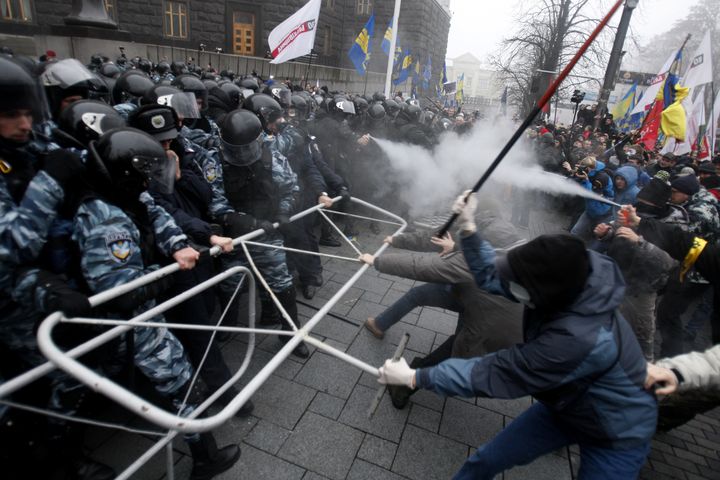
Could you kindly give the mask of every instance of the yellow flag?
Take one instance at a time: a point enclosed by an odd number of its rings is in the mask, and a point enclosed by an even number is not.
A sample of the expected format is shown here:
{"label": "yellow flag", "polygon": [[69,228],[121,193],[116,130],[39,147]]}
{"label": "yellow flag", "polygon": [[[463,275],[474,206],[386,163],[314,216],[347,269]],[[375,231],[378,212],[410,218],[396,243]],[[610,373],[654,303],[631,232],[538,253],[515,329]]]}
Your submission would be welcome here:
{"label": "yellow flag", "polygon": [[685,142],[686,132],[686,113],[682,105],[682,101],[688,96],[690,88],[685,87],[681,87],[678,83],[675,87],[675,101],[662,112],[661,123],[661,129],[667,138],[673,137],[680,142]]}

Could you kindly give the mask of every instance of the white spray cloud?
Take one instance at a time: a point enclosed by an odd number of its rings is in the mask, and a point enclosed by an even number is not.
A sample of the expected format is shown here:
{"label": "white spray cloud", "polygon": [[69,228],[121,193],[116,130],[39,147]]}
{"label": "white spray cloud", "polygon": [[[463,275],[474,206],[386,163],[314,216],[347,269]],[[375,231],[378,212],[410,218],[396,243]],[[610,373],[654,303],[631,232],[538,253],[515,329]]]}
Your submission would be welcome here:
{"label": "white spray cloud", "polygon": [[[379,139],[374,139],[387,156],[399,187],[398,196],[410,206],[411,216],[447,211],[453,199],[464,190],[471,188],[490,165],[517,127],[508,121],[501,120],[494,123],[484,122],[477,124],[470,134],[462,136],[451,133],[445,135],[433,151],[416,146]],[[575,195],[587,198],[603,199],[597,195],[565,177],[545,172],[539,167],[531,146],[524,140],[520,140],[511,150],[490,178],[494,183],[508,184],[524,189],[542,191],[553,194]]]}

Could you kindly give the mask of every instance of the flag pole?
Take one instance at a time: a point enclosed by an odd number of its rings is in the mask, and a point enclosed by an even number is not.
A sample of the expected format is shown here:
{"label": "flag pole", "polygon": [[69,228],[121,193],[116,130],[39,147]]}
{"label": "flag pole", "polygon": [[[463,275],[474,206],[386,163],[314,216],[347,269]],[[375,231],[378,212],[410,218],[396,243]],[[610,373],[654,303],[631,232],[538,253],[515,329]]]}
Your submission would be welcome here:
{"label": "flag pole", "polygon": [[[570,73],[576,64],[603,29],[622,4],[624,0],[617,0],[612,8],[599,23],[594,30],[573,57],[568,64],[548,88],[544,94],[512,136],[488,168],[465,198],[466,202],[469,195],[478,191],[498,166],[523,133],[531,124],[542,109],[546,105],[560,85]],[[447,222],[439,231],[437,235],[442,238],[448,231],[459,215],[458,213],[453,213]]]}
{"label": "flag pole", "polygon": [[390,97],[391,86],[394,58],[397,41],[397,37],[399,30],[399,17],[401,4],[401,0],[395,0],[395,4],[392,25],[393,25],[392,32],[386,75],[385,88],[384,93],[386,98]]}

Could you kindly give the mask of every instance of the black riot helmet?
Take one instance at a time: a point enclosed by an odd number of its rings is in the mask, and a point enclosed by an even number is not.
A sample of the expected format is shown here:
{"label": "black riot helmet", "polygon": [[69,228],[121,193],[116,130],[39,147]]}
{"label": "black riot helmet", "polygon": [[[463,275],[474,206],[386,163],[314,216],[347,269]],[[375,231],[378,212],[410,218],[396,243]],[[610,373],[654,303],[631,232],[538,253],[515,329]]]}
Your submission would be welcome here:
{"label": "black riot helmet", "polygon": [[215,80],[206,78],[202,80],[203,83],[208,91],[208,92],[214,88],[215,88],[219,87],[219,83]]}
{"label": "black riot helmet", "polygon": [[384,107],[386,112],[391,119],[395,119],[400,111],[400,107],[397,102],[391,99],[386,99],[384,102]]}
{"label": "black riot helmet", "polygon": [[279,103],[273,98],[266,94],[258,93],[246,98],[243,105],[244,108],[254,113],[260,119],[263,129],[267,130],[269,125],[282,116],[283,112]]}
{"label": "black riot helmet", "polygon": [[386,100],[386,96],[383,93],[379,92],[375,92],[372,97],[373,101],[378,102],[383,102]]}
{"label": "black riot helmet", "polygon": [[220,72],[220,76],[227,79],[231,81],[235,78],[235,73],[231,70],[223,70]]}
{"label": "black riot helmet", "polygon": [[45,87],[53,116],[59,115],[63,100],[73,97],[80,97],[84,99],[92,99],[107,98],[109,92],[106,84],[94,73],[88,70],[82,63],[75,59],[66,59],[48,64],[40,76],[41,83]]}
{"label": "black riot helmet", "polygon": [[178,131],[177,127],[180,122],[177,114],[173,108],[163,105],[144,105],[130,115],[128,122],[129,126],[143,131],[149,134],[159,142],[175,139],[178,135]]}
{"label": "black riot helmet", "polygon": [[306,99],[301,95],[296,94],[291,96],[291,104],[287,111],[289,121],[298,122],[306,120],[310,112],[310,108],[308,103]]}
{"label": "black riot helmet", "polygon": [[189,73],[187,66],[184,62],[180,61],[173,61],[170,66],[172,74],[176,76]]}
{"label": "black riot helmet", "polygon": [[286,86],[282,85],[274,85],[270,87],[270,91],[273,98],[280,104],[283,109],[287,109],[290,105],[292,93]]}
{"label": "black riot helmet", "polygon": [[147,59],[143,58],[139,58],[136,65],[136,68],[144,72],[149,75],[150,75],[153,69],[153,64]]}
{"label": "black riot helmet", "polygon": [[170,65],[169,63],[165,61],[161,61],[156,65],[155,70],[156,71],[158,75],[164,75],[170,72]]}
{"label": "black riot helmet", "polygon": [[371,119],[375,121],[379,121],[384,119],[386,115],[385,109],[383,107],[380,103],[374,103],[368,107],[368,114]]}
{"label": "black riot helmet", "polygon": [[227,114],[220,125],[221,150],[224,161],[231,165],[243,167],[251,165],[260,159],[262,155],[262,138],[263,128],[259,119],[253,112],[243,109],[237,109]]}
{"label": "black riot helmet", "polygon": [[429,110],[424,110],[420,118],[420,123],[421,123],[427,127],[433,126],[432,125],[435,119],[435,113]]}
{"label": "black riot helmet", "polygon": [[355,115],[356,113],[354,104],[345,97],[340,95],[336,95],[327,105],[330,113],[340,116]]}
{"label": "black riot helmet", "polygon": [[105,62],[101,67],[99,73],[105,77],[110,78],[116,78],[122,73],[119,67],[115,64],[110,62]]}
{"label": "black riot helmet", "polygon": [[406,108],[404,108],[402,114],[407,121],[411,123],[420,123],[420,118],[422,114],[422,110],[418,105],[408,104]]}
{"label": "black riot helmet", "polygon": [[246,77],[241,80],[239,85],[242,89],[246,89],[251,90],[254,92],[258,91],[260,87],[256,78],[254,77]]}
{"label": "black riot helmet", "polygon": [[154,83],[144,72],[137,70],[128,70],[118,77],[112,91],[112,98],[115,105],[128,102],[132,102],[144,96],[147,91],[154,87]]}
{"label": "black riot helmet", "polygon": [[58,119],[58,126],[61,131],[69,135],[86,148],[90,141],[96,140],[106,132],[112,129],[125,126],[125,122],[121,115],[112,107],[106,103],[94,100],[79,100],[71,104],[63,110]]}
{"label": "black riot helmet", "polygon": [[365,98],[359,96],[353,97],[353,102],[355,109],[356,115],[363,115],[367,112],[369,108],[369,104]]}
{"label": "black riot helmet", "polygon": [[243,100],[242,94],[242,90],[238,86],[233,83],[223,83],[219,88],[228,95],[229,98],[232,103],[233,109],[239,108]]}
{"label": "black riot helmet", "polygon": [[0,56],[0,112],[5,112],[28,109],[32,111],[35,122],[43,120],[42,116],[45,112],[44,98],[42,90],[37,81],[29,71],[13,59],[4,56]]}
{"label": "black riot helmet", "polygon": [[191,74],[184,74],[175,78],[172,84],[174,86],[185,92],[194,93],[197,101],[199,110],[204,113],[208,106],[208,90],[204,83],[197,77]]}
{"label": "black riot helmet", "polygon": [[91,55],[90,64],[87,66],[91,69],[97,71],[100,67],[104,61],[106,61],[103,55],[99,53],[94,53],[96,54]]}
{"label": "black riot helmet", "polygon": [[148,188],[152,182],[157,189],[164,193],[172,193],[174,184],[176,165],[167,156],[162,146],[153,137],[146,133],[130,127],[123,127],[108,131],[100,137],[97,141],[90,144],[90,152],[103,168],[105,179],[111,189],[107,195],[122,205],[136,202],[140,194]]}
{"label": "black riot helmet", "polygon": [[145,93],[140,103],[143,105],[150,105],[154,104],[166,106],[173,108],[175,112],[182,120],[187,119],[199,119],[200,115],[194,93],[190,92],[183,92],[173,86],[157,84]]}

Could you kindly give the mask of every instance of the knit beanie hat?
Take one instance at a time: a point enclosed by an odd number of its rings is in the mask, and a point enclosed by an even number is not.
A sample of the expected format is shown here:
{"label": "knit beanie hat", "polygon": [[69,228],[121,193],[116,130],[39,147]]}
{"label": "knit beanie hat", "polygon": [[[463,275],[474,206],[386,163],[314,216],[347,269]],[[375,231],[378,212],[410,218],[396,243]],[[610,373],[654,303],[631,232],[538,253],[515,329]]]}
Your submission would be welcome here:
{"label": "knit beanie hat", "polygon": [[511,279],[527,289],[536,308],[548,312],[557,311],[571,304],[583,290],[590,271],[590,264],[585,245],[579,238],[564,234],[542,235],[521,246],[511,249],[507,255],[507,262],[513,274]]}
{"label": "knit beanie hat", "polygon": [[642,200],[656,206],[662,206],[670,201],[671,193],[671,185],[657,176],[654,176],[648,184],[639,191],[637,195],[637,200]]}
{"label": "knit beanie hat", "polygon": [[693,195],[699,191],[700,185],[697,179],[694,175],[685,175],[677,178],[671,182],[671,187],[676,190],[685,194],[689,195]]}

